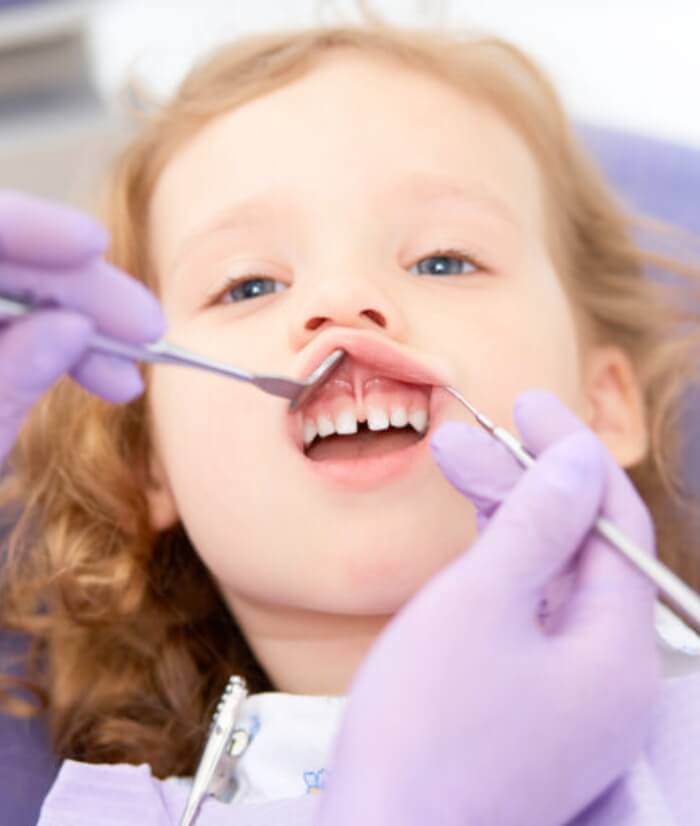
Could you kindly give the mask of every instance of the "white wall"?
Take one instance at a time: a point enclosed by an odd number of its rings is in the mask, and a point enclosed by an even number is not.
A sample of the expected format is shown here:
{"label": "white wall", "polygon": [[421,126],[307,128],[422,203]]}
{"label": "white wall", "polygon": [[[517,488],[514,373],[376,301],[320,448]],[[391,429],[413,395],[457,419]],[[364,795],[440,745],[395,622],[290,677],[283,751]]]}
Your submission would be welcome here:
{"label": "white wall", "polygon": [[[373,5],[394,21],[411,24],[441,23],[451,26],[476,26],[505,36],[528,50],[550,72],[572,113],[592,121],[653,134],[700,147],[700,0],[439,0],[374,0]],[[117,89],[133,66],[151,89],[162,96],[169,93],[198,54],[228,38],[247,31],[290,25],[307,25],[319,19],[315,0],[103,0],[96,4],[91,29],[91,44],[99,86],[108,95]],[[332,5],[347,19],[354,19],[350,1],[327,2],[321,20],[334,19],[328,10]]]}

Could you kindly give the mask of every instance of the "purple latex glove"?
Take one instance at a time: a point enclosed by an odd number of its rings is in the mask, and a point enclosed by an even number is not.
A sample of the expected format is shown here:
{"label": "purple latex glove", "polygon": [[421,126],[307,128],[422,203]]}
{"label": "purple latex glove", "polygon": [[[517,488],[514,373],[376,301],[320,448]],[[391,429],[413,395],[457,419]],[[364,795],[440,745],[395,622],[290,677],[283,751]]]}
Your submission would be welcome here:
{"label": "purple latex glove", "polygon": [[80,212],[17,192],[0,190],[0,292],[16,295],[30,294],[34,299],[58,301],[63,309],[43,310],[31,317],[0,321],[0,463],[10,449],[24,417],[36,400],[64,373],[68,372],[84,387],[109,401],[122,402],[130,400],[143,391],[143,384],[136,366],[126,359],[86,351],[89,340],[95,329],[106,335],[132,343],[145,343],[161,336],[165,328],[165,320],[156,297],[137,281],[104,262],[100,257],[108,244],[108,236],[101,226]]}
{"label": "purple latex glove", "polygon": [[[641,546],[654,552],[653,527],[646,507],[601,442],[550,393],[532,390],[518,398],[514,417],[525,444],[539,457],[533,467],[524,472],[507,451],[479,428],[460,422],[444,423],[432,438],[432,451],[445,476],[479,509],[480,536],[467,551],[431,579],[385,628],[356,674],[314,826],[415,826],[562,826],[622,774],[642,749],[660,681],[653,622],[654,587],[590,528],[599,513],[608,517]],[[544,597],[550,601],[548,618],[541,611]]]}

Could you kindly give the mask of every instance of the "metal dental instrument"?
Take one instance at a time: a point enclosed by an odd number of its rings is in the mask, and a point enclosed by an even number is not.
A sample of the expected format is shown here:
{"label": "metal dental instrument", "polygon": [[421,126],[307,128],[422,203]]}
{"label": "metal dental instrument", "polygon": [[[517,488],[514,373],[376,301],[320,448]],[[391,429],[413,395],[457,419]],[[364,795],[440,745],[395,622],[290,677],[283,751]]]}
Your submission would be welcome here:
{"label": "metal dental instrument", "polygon": [[183,813],[178,826],[192,826],[206,797],[211,795],[228,804],[232,799],[237,788],[233,772],[237,759],[245,750],[249,741],[248,732],[242,728],[237,728],[238,716],[241,704],[248,694],[246,682],[242,677],[234,675],[229,680],[213,716],[207,741],[195,774],[192,787]]}
{"label": "metal dental instrument", "polygon": [[[617,526],[604,517],[599,517],[594,524],[596,530],[615,547],[646,576],[657,585],[661,593],[675,605],[685,616],[679,617],[684,623],[686,615],[696,630],[700,630],[700,596],[655,557],[651,556],[633,543]],[[534,464],[535,458],[518,440],[515,436],[501,426],[494,425],[489,419],[478,411],[452,387],[446,386],[446,390],[466,407],[479,423],[489,434],[506,447],[521,465],[526,468]],[[657,612],[665,613],[665,606],[657,602]]]}
{"label": "metal dental instrument", "polygon": [[[250,383],[267,393],[290,400],[289,411],[295,412],[329,376],[339,364],[344,354],[343,350],[335,350],[315,369],[307,379],[300,381],[277,375],[255,373],[237,368],[191,352],[162,340],[145,346],[130,345],[95,333],[90,344],[90,349],[144,362],[170,364],[199,368]],[[23,316],[38,310],[60,306],[54,302],[36,303],[0,293],[0,319]]]}

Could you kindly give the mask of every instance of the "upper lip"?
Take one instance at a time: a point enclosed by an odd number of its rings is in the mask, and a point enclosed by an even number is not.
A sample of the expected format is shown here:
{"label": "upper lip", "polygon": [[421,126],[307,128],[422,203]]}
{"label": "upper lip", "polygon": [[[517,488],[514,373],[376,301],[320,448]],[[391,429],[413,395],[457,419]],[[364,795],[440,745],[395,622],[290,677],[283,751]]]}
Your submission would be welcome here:
{"label": "upper lip", "polygon": [[[354,360],[375,371],[376,375],[408,383],[444,386],[452,383],[448,375],[447,367],[432,359],[432,363],[417,358],[404,347],[388,341],[377,334],[347,330],[332,330],[319,339],[314,350],[303,363],[299,372],[300,381],[309,375],[333,351],[341,349]],[[338,369],[342,369],[343,361]]]}

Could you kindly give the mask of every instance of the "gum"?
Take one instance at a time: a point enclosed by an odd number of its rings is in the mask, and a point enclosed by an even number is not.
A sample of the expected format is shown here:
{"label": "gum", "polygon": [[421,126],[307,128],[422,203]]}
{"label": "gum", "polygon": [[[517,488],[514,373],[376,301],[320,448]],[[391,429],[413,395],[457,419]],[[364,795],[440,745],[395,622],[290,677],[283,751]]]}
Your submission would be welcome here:
{"label": "gum", "polygon": [[312,401],[303,411],[303,420],[316,422],[320,416],[329,418],[334,422],[340,413],[347,410],[353,411],[358,422],[366,422],[369,408],[376,407],[391,415],[391,411],[398,406],[403,406],[409,417],[414,410],[430,410],[430,386],[407,384],[396,380],[380,377],[373,377],[357,387],[357,398],[351,384],[347,381],[329,380],[321,395]]}

